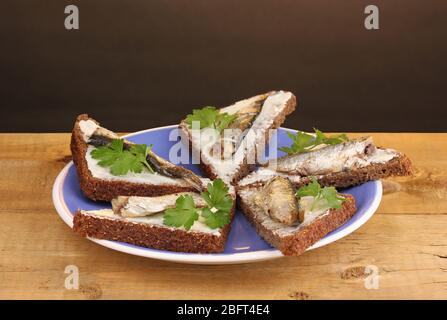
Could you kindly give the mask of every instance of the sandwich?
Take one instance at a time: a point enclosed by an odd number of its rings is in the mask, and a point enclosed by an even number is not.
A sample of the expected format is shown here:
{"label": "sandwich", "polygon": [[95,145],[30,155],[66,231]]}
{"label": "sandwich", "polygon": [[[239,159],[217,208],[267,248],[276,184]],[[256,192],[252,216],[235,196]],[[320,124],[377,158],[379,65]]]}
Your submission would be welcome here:
{"label": "sandwich", "polygon": [[273,177],[278,176],[286,177],[298,188],[309,183],[314,176],[321,185],[342,188],[358,185],[368,181],[381,179],[393,176],[406,176],[412,174],[412,166],[408,157],[401,152],[388,148],[377,147],[371,137],[367,137],[350,140],[345,134],[329,137],[317,129],[314,135],[298,131],[296,135],[288,133],[293,142],[291,146],[279,148],[288,155],[264,163],[257,171],[250,174],[240,181],[238,185],[240,187],[256,184],[263,185]]}
{"label": "sandwich", "polygon": [[110,201],[119,196],[157,196],[182,192],[202,191],[209,179],[203,179],[192,172],[180,166],[175,165],[159,156],[152,151],[150,146],[143,144],[136,144],[120,138],[117,134],[105,128],[101,127],[99,123],[85,114],[78,116],[73,129],[71,139],[71,151],[82,191],[89,199],[94,200]]}
{"label": "sandwich", "polygon": [[272,129],[278,128],[284,121],[287,115],[295,110],[296,98],[291,92],[281,91],[273,91],[239,101],[230,106],[218,109],[210,106],[195,110],[180,123],[180,128],[192,147],[193,153],[198,159],[203,170],[211,179],[220,178],[227,183],[234,184],[243,177],[253,170],[258,162],[259,155],[264,151],[265,146],[268,142],[272,133]]}
{"label": "sandwich", "polygon": [[355,214],[356,210],[355,200],[351,195],[338,193],[334,187],[322,187],[315,178],[309,184],[297,189],[288,178],[281,176],[275,176],[267,180],[264,184],[252,185],[237,189],[239,204],[244,214],[262,238],[270,244],[280,250],[286,256],[296,256],[302,254],[305,250],[329,233],[345,223]]}
{"label": "sandwich", "polygon": [[112,202],[109,208],[98,210],[77,210],[73,222],[73,230],[82,236],[123,242],[139,246],[171,251],[197,253],[223,253],[235,212],[236,198],[242,211],[261,237],[285,255],[299,255],[329,233],[347,222],[356,212],[355,199],[351,195],[340,193],[336,190],[391,176],[411,175],[411,161],[402,152],[376,146],[371,137],[350,139],[345,135],[328,136],[318,130],[311,134],[302,132],[287,134],[292,141],[291,146],[279,148],[287,155],[263,163],[259,161],[274,129],[278,128],[295,108],[297,99],[291,92],[273,91],[240,101],[220,109],[209,107],[195,110],[180,123],[180,128],[193,150],[193,162],[197,161],[210,179],[199,177],[191,171],[170,162],[154,153],[151,145],[136,144],[121,138],[85,114],[78,116],[71,136],[71,150],[83,193],[90,199]]}
{"label": "sandwich", "polygon": [[151,197],[129,196],[119,196],[113,199],[111,208],[90,211],[78,210],[74,217],[73,230],[82,236],[124,242],[139,246],[171,251],[195,253],[218,253],[224,250],[235,208],[235,193],[233,187],[229,187],[221,180],[209,182],[204,192],[183,192]]}

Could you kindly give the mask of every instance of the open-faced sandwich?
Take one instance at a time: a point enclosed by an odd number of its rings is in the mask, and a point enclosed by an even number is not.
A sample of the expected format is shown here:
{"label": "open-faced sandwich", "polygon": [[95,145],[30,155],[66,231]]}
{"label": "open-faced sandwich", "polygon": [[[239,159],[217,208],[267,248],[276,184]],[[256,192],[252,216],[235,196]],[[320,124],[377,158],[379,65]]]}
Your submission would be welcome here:
{"label": "open-faced sandwich", "polygon": [[195,110],[180,123],[180,129],[193,149],[193,156],[211,180],[199,177],[191,171],[167,161],[154,153],[149,145],[133,143],[102,127],[87,115],[80,115],[77,119],[72,133],[71,148],[82,191],[91,200],[111,201],[111,208],[90,211],[78,210],[75,215],[73,229],[81,235],[100,239],[121,241],[141,246],[173,251],[201,253],[223,252],[229,232],[237,198],[241,209],[261,237],[285,255],[298,255],[350,219],[356,212],[355,200],[351,195],[338,193],[337,189],[391,176],[411,174],[411,162],[405,155],[395,150],[375,146],[371,137],[350,140],[346,135],[328,136],[316,129],[314,134],[301,132],[288,134],[293,144],[281,148],[287,155],[261,164],[257,171],[252,172],[258,164],[273,129],[277,129],[295,108],[296,98],[291,92],[273,91],[240,101],[224,108],[205,107]]}
{"label": "open-faced sandwich", "polygon": [[179,166],[175,165],[155,154],[147,144],[136,144],[120,138],[117,134],[100,126],[98,122],[84,114],[77,117],[72,133],[71,142],[71,150],[74,163],[76,167],[82,191],[89,199],[109,201],[119,196],[154,196],[180,192],[202,191],[209,180],[201,178],[191,171]]}
{"label": "open-faced sandwich", "polygon": [[322,186],[333,186],[339,188],[357,185],[370,181],[395,176],[404,176],[412,174],[411,163],[408,157],[402,153],[392,149],[375,146],[372,137],[368,137],[350,140],[345,134],[333,136],[328,136],[316,129],[315,134],[311,134],[299,131],[297,134],[287,133],[293,142],[290,147],[283,147],[279,149],[286,152],[286,156],[271,160],[258,170],[247,176],[239,182],[239,186],[255,185],[264,184],[276,175],[286,177],[297,187],[308,184],[314,176]]}
{"label": "open-faced sandwich", "polygon": [[112,208],[91,211],[79,210],[75,213],[73,230],[83,236],[101,239],[120,241],[140,246],[173,251],[197,253],[214,253],[223,252],[234,214],[235,200],[234,188],[226,186],[221,179],[208,183],[205,191],[200,193],[194,192],[186,192],[150,197],[128,196],[120,196],[112,200]]}
{"label": "open-faced sandwich", "polygon": [[281,91],[272,91],[239,101],[230,106],[219,109],[212,107],[206,107],[202,109],[196,109],[181,122],[180,127],[188,138],[194,152],[199,155],[201,168],[211,179],[220,178],[229,183],[235,183],[255,168],[258,161],[257,155],[262,153],[271,135],[271,129],[277,129],[284,121],[286,116],[295,110],[296,98],[291,92]]}
{"label": "open-faced sandwich", "polygon": [[223,252],[235,209],[235,187],[227,186],[221,179],[213,181],[198,176],[183,167],[175,165],[155,154],[148,145],[133,143],[121,138],[113,132],[102,127],[94,120],[86,115],[80,115],[77,119],[72,133],[71,146],[72,154],[79,178],[81,190],[89,199],[96,200],[111,201],[113,208],[87,211],[81,209],[76,212],[73,223],[73,230],[85,237],[120,241],[151,248],[174,251],[201,253]]}
{"label": "open-faced sandwich", "polygon": [[356,211],[355,199],[350,195],[338,193],[334,187],[322,187],[315,179],[309,184],[298,189],[297,190],[287,177],[275,176],[266,181],[264,185],[253,185],[239,188],[237,192],[240,206],[248,219],[262,238],[278,249],[285,255],[299,255],[327,234],[342,225],[352,217]]}

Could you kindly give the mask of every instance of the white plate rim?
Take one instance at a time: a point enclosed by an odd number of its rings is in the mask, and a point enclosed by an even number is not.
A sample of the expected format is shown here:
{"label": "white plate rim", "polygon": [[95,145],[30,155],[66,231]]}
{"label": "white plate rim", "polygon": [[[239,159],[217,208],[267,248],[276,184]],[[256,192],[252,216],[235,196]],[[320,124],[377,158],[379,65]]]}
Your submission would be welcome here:
{"label": "white plate rim", "polygon": [[[275,249],[262,250],[253,252],[247,252],[227,254],[203,254],[181,253],[176,252],[134,247],[122,244],[114,241],[89,238],[88,239],[105,247],[118,251],[134,255],[161,260],[180,263],[195,264],[233,264],[248,263],[279,258],[284,256],[279,250]],[[379,206],[382,198],[382,184],[380,180],[374,181],[375,192],[375,196],[370,206],[362,216],[348,227],[322,239],[306,250],[312,250],[326,245],[336,241],[348,235],[356,230],[369,220]],[[73,227],[73,216],[64,202],[62,189],[63,183],[70,167],[75,164],[71,160],[61,171],[57,176],[53,185],[52,194],[53,202],[57,212],[61,219],[71,228]],[[125,138],[144,133],[161,129],[178,127],[178,125],[169,125],[138,131],[121,137]],[[281,128],[285,130],[294,132],[295,130],[287,128]]]}

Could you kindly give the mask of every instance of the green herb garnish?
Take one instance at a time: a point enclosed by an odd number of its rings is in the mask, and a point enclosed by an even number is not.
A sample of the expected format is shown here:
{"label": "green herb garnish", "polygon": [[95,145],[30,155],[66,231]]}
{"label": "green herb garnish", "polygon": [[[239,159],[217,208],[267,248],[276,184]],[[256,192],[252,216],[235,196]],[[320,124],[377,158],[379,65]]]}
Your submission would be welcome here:
{"label": "green herb garnish", "polygon": [[196,208],[193,199],[190,195],[180,196],[176,201],[176,206],[165,211],[163,224],[170,226],[179,227],[183,226],[187,231],[191,228],[195,221],[199,219],[199,215],[204,219],[204,223],[211,228],[214,229],[222,227],[230,222],[230,212],[234,202],[228,194],[228,188],[220,178],[212,182],[214,183],[208,183],[207,190],[201,193],[202,197],[208,205],[206,208]]}
{"label": "green herb garnish", "polygon": [[149,151],[152,145],[148,146],[144,144],[137,144],[133,145],[128,149],[124,149],[124,141],[121,139],[114,139],[107,145],[99,147],[91,151],[92,158],[99,160],[98,165],[105,167],[109,167],[112,174],[117,176],[124,175],[129,172],[141,173],[145,166],[152,174],[154,171],[147,161],[146,158]]}
{"label": "green herb garnish", "polygon": [[219,110],[212,106],[208,106],[201,109],[194,109],[192,114],[187,115],[186,122],[189,126],[191,128],[193,120],[200,123],[199,129],[206,128],[210,127],[216,129],[220,133],[225,129],[237,118],[236,114],[231,115],[227,113],[220,113]]}
{"label": "green herb garnish", "polygon": [[186,230],[190,229],[196,220],[198,220],[199,216],[197,208],[195,206],[193,199],[191,195],[183,195],[176,199],[176,205],[174,208],[170,208],[165,211],[163,223],[169,226],[179,227],[184,226]]}
{"label": "green herb garnish", "polygon": [[288,137],[292,140],[292,145],[289,147],[280,147],[279,150],[285,152],[289,154],[296,154],[310,151],[316,147],[323,144],[328,145],[333,145],[341,143],[349,140],[346,134],[342,134],[330,136],[326,136],[324,133],[319,130],[314,128],[315,134],[305,133],[306,132],[299,131],[295,134],[287,132]]}
{"label": "green herb garnish", "polygon": [[210,227],[214,229],[224,226],[230,222],[230,212],[233,205],[233,201],[228,194],[228,188],[224,182],[220,179],[216,179],[213,183],[208,183],[207,191],[201,193],[202,198],[206,201],[209,207],[202,210],[202,217],[205,218],[205,223]]}
{"label": "green herb garnish", "polygon": [[311,183],[298,189],[295,195],[299,198],[306,196],[310,196],[315,197],[311,207],[311,211],[316,210],[320,210],[334,208],[340,208],[342,204],[346,199],[340,196],[339,195],[335,187],[326,187],[322,188],[314,176]]}

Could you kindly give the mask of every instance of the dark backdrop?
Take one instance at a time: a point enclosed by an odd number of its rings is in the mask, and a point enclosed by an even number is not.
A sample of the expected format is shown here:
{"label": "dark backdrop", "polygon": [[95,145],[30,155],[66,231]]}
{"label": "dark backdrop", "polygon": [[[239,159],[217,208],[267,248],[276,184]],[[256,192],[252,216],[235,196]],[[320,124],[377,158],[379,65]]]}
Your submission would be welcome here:
{"label": "dark backdrop", "polygon": [[[385,1],[261,0],[137,0],[35,1],[5,0],[0,3],[1,17],[0,84],[1,132],[69,131],[77,113],[89,113],[110,128],[119,131],[129,131],[176,123],[193,108],[208,105],[224,106],[238,99],[273,89],[292,90],[299,98],[298,110],[286,121],[286,126],[306,130],[315,126],[327,131],[446,131],[447,1],[389,0]],[[363,28],[364,9],[367,4],[377,4],[380,10],[380,31],[368,31]],[[80,31],[66,31],[64,27],[64,6],[75,3],[80,8]]]}

